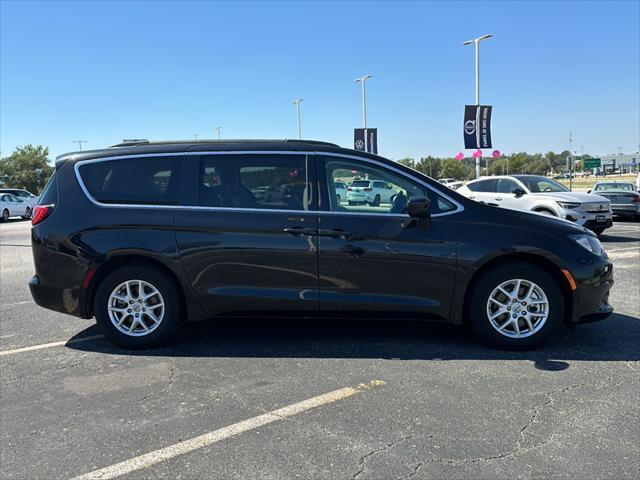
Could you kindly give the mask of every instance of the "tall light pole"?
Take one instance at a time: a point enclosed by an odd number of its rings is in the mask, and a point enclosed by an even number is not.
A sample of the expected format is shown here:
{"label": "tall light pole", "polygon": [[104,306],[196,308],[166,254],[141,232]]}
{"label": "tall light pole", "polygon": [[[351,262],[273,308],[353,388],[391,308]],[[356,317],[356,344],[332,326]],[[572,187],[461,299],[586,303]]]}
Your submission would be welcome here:
{"label": "tall light pole", "polygon": [[199,134],[194,134],[191,136],[193,136],[195,141],[197,141]]}
{"label": "tall light pole", "polygon": [[85,140],[74,140],[76,141],[72,141],[72,143],[77,143],[79,148],[79,151],[82,151],[82,144],[85,143],[89,143]]}
{"label": "tall light pole", "polygon": [[[464,41],[463,45],[468,45],[475,44],[475,62],[476,78],[475,82],[476,98],[476,104],[479,108],[480,104],[480,50],[479,46],[481,41],[492,37],[492,34],[487,34],[465,42]],[[480,159],[476,157],[476,178],[480,177]]]}
{"label": "tall light pole", "polygon": [[297,118],[298,138],[299,140],[302,139],[301,120],[300,107],[300,103],[304,100],[300,98],[299,98],[290,103],[297,105],[296,106]]}
{"label": "tall light pole", "polygon": [[215,129],[217,132],[217,138],[219,142],[221,138],[221,134],[220,132],[223,127],[221,126],[216,127]]}
{"label": "tall light pole", "polygon": [[363,122],[363,126],[366,130],[367,126],[367,122],[366,99],[366,81],[372,77],[372,75],[366,75],[355,79],[355,83],[361,82],[362,98],[362,104]]}
{"label": "tall light pole", "polygon": [[569,133],[569,142],[570,146],[569,153],[569,180],[570,186],[569,184],[569,189],[572,190],[573,174],[574,165],[573,150],[573,138],[571,130]]}

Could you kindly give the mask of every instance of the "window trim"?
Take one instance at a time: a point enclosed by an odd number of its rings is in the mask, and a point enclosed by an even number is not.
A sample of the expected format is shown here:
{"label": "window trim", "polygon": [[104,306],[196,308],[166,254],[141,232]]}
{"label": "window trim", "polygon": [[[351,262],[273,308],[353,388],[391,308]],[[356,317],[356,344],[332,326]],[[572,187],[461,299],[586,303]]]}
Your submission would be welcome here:
{"label": "window trim", "polygon": [[[390,170],[424,186],[437,194],[442,196],[455,205],[457,209],[447,212],[433,214],[432,217],[438,217],[460,213],[464,210],[464,206],[440,190],[435,188],[428,183],[388,164],[359,156],[340,153],[318,151],[278,150],[267,151],[257,150],[250,150],[246,151],[190,151],[162,153],[145,153],[129,155],[118,155],[78,161],[74,165],[74,172],[79,185],[87,199],[93,204],[99,207],[109,208],[150,209],[179,210],[224,211],[236,212],[291,213],[298,215],[317,215],[321,213],[329,215],[359,215],[388,218],[393,217],[407,218],[407,214],[394,214],[354,212],[341,212],[323,211],[319,209],[311,210],[295,210],[225,207],[214,207],[194,205],[171,205],[102,203],[93,198],[85,185],[79,170],[81,166],[94,163],[117,160],[125,160],[135,158],[178,156],[185,158],[189,156],[220,155],[302,155],[320,157],[335,157],[367,162]],[[318,191],[316,197],[320,197],[321,191]],[[182,201],[179,193],[178,201]]]}

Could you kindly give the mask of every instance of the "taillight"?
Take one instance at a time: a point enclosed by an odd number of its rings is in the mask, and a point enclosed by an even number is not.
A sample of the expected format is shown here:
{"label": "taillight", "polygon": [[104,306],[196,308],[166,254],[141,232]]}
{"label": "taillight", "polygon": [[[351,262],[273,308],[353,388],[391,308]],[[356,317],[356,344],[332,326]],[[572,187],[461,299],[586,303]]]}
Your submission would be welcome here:
{"label": "taillight", "polygon": [[632,200],[633,203],[640,203],[640,196],[638,195],[636,195]]}
{"label": "taillight", "polygon": [[349,187],[348,190],[349,191],[353,191],[353,188]]}
{"label": "taillight", "polygon": [[373,191],[373,188],[364,188],[364,191],[369,192]]}
{"label": "taillight", "polygon": [[32,217],[32,225],[34,226],[40,223],[46,219],[53,212],[54,206],[53,204],[51,205],[36,205],[33,210]]}

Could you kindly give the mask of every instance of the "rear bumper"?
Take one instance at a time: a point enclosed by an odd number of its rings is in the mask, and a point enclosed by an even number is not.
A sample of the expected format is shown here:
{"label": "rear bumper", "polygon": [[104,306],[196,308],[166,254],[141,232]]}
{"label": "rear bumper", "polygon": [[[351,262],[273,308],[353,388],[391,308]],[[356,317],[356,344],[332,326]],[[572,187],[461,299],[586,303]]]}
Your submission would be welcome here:
{"label": "rear bumper", "polygon": [[62,313],[83,318],[90,318],[85,308],[86,304],[86,294],[84,289],[80,288],[63,288],[53,285],[46,285],[38,275],[34,275],[28,282],[30,292],[36,304],[42,307]]}
{"label": "rear bumper", "polygon": [[613,203],[611,207],[614,215],[618,215],[625,216],[625,215],[632,216],[640,215],[640,204],[623,204],[613,205]]}

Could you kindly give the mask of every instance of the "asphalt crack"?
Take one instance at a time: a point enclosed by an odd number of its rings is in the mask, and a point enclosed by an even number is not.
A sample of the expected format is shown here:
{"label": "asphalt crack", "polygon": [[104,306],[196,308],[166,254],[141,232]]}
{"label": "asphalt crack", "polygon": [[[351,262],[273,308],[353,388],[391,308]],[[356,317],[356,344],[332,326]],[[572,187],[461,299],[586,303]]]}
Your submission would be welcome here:
{"label": "asphalt crack", "polygon": [[374,456],[387,451],[392,448],[397,444],[412,438],[414,436],[410,435],[409,436],[405,436],[393,441],[378,449],[371,451],[365,455],[361,457],[358,463],[360,469],[353,475],[352,480],[355,480],[361,475],[365,472],[368,459]]}
{"label": "asphalt crack", "polygon": [[160,391],[155,393],[151,393],[140,398],[135,401],[140,402],[156,397],[164,395],[172,388],[176,371],[175,365],[169,365],[169,375],[167,381],[167,385]]}

